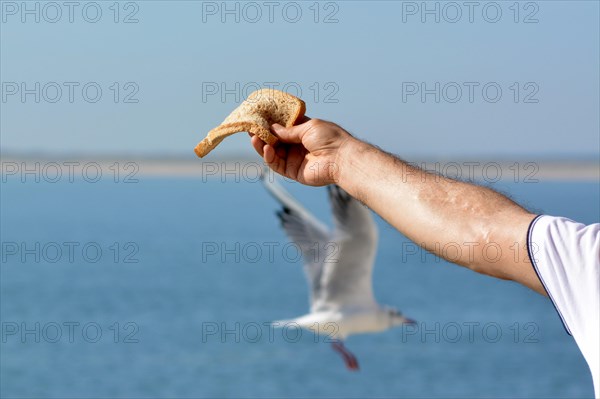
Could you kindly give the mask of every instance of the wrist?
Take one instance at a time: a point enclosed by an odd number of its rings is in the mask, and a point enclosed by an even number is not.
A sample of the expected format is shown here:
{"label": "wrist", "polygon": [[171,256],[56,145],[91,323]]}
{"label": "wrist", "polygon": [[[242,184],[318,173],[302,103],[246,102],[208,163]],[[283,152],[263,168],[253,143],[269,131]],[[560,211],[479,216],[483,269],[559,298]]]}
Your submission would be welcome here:
{"label": "wrist", "polygon": [[351,170],[358,153],[362,152],[361,148],[367,144],[365,143],[347,133],[347,137],[344,138],[338,149],[334,163],[335,166],[333,172],[334,172],[332,177],[334,184],[344,188],[350,183],[348,176],[352,175]]}

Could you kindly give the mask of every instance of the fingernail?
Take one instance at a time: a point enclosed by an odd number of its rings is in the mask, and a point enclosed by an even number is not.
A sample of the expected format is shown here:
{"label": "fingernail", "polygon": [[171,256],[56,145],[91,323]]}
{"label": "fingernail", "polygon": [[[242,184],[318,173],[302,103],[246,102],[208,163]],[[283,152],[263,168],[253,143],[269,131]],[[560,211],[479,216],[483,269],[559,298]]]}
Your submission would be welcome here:
{"label": "fingernail", "polygon": [[284,126],[281,125],[276,123],[272,125],[272,129],[277,133],[281,131],[283,128],[284,130]]}

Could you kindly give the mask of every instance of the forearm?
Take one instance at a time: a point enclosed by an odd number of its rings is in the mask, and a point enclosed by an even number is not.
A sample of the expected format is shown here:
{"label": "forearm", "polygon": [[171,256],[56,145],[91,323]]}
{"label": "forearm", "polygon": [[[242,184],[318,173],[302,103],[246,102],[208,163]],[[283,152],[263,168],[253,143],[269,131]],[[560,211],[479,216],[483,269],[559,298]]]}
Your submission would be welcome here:
{"label": "forearm", "polygon": [[367,205],[411,240],[441,257],[479,272],[501,278],[516,280],[542,293],[544,291],[531,268],[525,248],[527,227],[534,216],[509,199],[490,189],[430,174],[372,146],[352,138],[346,142],[340,150],[337,162],[339,169],[337,179],[340,186]]}

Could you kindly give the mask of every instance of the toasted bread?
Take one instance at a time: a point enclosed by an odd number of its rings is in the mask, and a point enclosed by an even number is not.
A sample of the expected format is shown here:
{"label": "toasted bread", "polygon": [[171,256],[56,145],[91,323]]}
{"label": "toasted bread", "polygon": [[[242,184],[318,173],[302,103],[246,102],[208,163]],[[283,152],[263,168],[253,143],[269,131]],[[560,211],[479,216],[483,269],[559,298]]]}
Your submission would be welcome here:
{"label": "toasted bread", "polygon": [[272,89],[262,89],[251,93],[245,101],[238,107],[218,126],[210,131],[206,137],[194,148],[198,157],[204,157],[218,145],[226,137],[239,132],[248,132],[256,135],[268,144],[273,144],[278,140],[270,131],[270,126],[275,123],[288,127],[292,126],[303,117],[306,110],[305,103],[300,99],[284,92]]}

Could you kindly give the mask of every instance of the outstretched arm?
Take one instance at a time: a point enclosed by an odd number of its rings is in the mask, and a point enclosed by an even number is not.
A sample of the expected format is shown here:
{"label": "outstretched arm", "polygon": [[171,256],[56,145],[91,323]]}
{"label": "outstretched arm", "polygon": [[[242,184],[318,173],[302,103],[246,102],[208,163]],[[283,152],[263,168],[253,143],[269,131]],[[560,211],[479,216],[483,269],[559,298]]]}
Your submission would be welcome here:
{"label": "outstretched arm", "polygon": [[264,143],[257,137],[252,138],[253,145],[269,166],[278,173],[308,185],[337,184],[353,196],[367,205],[411,240],[439,256],[478,272],[499,278],[516,281],[540,293],[546,294],[528,258],[526,248],[526,236],[529,224],[535,216],[504,196],[490,189],[434,175],[408,164],[400,159],[354,137],[336,124],[319,120],[309,120],[304,123],[287,129],[276,125],[272,128],[281,141],[273,147]]}

